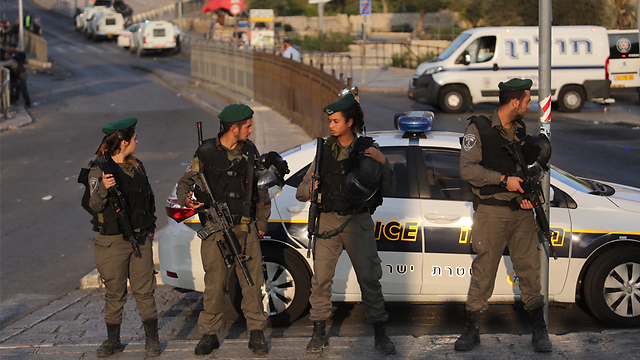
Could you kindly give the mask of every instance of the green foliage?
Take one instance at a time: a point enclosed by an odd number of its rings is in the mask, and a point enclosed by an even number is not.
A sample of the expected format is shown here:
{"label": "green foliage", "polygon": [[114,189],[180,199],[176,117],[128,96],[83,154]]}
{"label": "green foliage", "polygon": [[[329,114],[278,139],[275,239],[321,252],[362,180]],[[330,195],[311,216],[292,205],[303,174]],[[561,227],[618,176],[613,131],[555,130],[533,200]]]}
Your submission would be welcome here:
{"label": "green foliage", "polygon": [[391,66],[401,68],[411,68],[415,69],[421,63],[435,58],[438,54],[432,51],[430,51],[426,54],[418,56],[407,51],[403,53],[394,53],[392,56],[392,61]]}
{"label": "green foliage", "polygon": [[293,31],[293,29],[291,25],[286,23],[284,24],[281,22],[276,22],[274,23],[275,27],[284,27],[284,31],[286,32]]}
{"label": "green foliage", "polygon": [[353,43],[354,39],[348,34],[329,32],[325,32],[316,36],[306,35],[302,37],[298,34],[292,34],[291,37],[293,44],[302,50],[311,51],[334,52],[349,52],[349,45]]}
{"label": "green foliage", "polygon": [[407,23],[399,25],[392,25],[391,28],[391,32],[411,32],[413,31],[413,27],[411,24]]}

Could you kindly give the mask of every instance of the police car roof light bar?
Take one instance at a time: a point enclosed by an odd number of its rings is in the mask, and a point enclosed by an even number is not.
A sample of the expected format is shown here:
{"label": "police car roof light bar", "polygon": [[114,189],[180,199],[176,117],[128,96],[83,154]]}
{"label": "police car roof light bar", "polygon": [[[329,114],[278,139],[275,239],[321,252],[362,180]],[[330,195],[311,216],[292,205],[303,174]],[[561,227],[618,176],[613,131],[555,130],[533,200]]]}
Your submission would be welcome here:
{"label": "police car roof light bar", "polygon": [[405,113],[398,118],[397,123],[397,127],[399,130],[404,132],[403,138],[426,138],[425,132],[430,131],[433,125],[434,113],[430,111],[411,111]]}

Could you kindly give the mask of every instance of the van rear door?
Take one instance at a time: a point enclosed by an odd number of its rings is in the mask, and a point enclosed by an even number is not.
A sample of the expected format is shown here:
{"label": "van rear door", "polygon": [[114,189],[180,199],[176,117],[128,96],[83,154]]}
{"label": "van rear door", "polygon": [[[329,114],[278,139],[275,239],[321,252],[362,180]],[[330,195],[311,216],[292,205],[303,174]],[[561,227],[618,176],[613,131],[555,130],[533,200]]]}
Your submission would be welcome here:
{"label": "van rear door", "polygon": [[639,34],[638,30],[613,30],[608,32],[609,45],[610,49],[610,57],[607,66],[607,70],[611,84],[611,93],[615,93],[636,92],[640,86],[640,55]]}

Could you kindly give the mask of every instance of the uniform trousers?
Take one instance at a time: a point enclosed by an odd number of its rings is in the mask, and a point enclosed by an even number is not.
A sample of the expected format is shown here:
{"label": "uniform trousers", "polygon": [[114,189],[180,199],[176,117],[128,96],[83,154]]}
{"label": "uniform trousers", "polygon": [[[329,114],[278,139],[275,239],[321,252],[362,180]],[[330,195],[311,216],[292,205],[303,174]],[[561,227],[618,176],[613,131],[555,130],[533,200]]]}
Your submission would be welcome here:
{"label": "uniform trousers", "polygon": [[319,232],[335,229],[342,225],[349,217],[354,216],[341,233],[328,239],[316,239],[314,254],[314,272],[311,283],[312,287],[310,299],[311,308],[310,313],[310,321],[320,321],[328,319],[331,315],[331,298],[333,280],[336,264],[344,248],[348,255],[355,271],[362,295],[362,301],[366,308],[366,318],[369,323],[388,321],[388,314],[385,309],[384,301],[380,280],[382,276],[381,260],[378,255],[374,231],[374,223],[369,212],[359,214],[342,216],[335,213],[320,213]]}
{"label": "uniform trousers", "polygon": [[154,291],[156,287],[156,282],[152,251],[152,241],[146,241],[144,245],[140,245],[141,259],[135,256],[130,242],[124,240],[122,235],[105,235],[97,234],[94,240],[94,251],[96,267],[104,282],[106,299],[104,309],[105,323],[110,324],[121,324],[123,308],[127,300],[127,278],[129,281],[133,295],[136,300],[139,314],[142,321],[156,319],[157,311],[154,295]]}
{"label": "uniform trousers", "polygon": [[527,310],[532,310],[544,304],[544,299],[541,293],[541,289],[539,272],[540,264],[538,249],[539,242],[535,226],[533,211],[529,210],[522,210],[512,211],[509,207],[480,204],[474,214],[472,232],[472,248],[477,255],[472,264],[472,276],[466,304],[466,311],[485,311],[488,307],[488,301],[494,290],[496,274],[506,245],[508,247],[511,260],[518,279],[521,296]]}
{"label": "uniform trousers", "polygon": [[[203,335],[217,335],[220,331],[224,324],[222,320],[225,301],[225,285],[227,281],[229,270],[226,266],[217,244],[218,240],[225,240],[221,230],[201,242],[201,255],[205,276],[205,287],[203,299],[204,310],[200,313],[198,321],[198,330]],[[264,274],[262,264],[262,256],[259,243],[259,239],[255,222],[249,225],[249,233],[243,233],[237,225],[233,229],[244,252],[250,259],[245,263],[254,283],[254,287],[248,285],[239,266],[235,265],[232,267],[236,272],[243,294],[241,307],[246,320],[247,330],[266,330],[268,314],[263,310],[262,293],[261,287],[264,283]]]}

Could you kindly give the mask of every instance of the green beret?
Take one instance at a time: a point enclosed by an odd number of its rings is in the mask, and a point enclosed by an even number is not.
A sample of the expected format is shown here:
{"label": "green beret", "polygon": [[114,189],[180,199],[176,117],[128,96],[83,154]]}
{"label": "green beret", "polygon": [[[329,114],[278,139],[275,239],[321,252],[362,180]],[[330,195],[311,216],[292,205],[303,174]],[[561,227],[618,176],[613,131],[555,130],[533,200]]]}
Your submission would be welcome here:
{"label": "green beret", "polygon": [[253,118],[254,111],[248,106],[243,104],[231,104],[227,106],[219,113],[218,117],[221,122],[229,123],[241,121]]}
{"label": "green beret", "polygon": [[354,97],[350,92],[343,97],[335,102],[328,105],[324,108],[324,112],[328,114],[328,115],[332,115],[333,113],[349,109],[352,105],[357,104],[357,102]]}
{"label": "green beret", "polygon": [[102,128],[102,132],[108,136],[119,130],[136,127],[135,126],[138,120],[137,118],[128,118],[128,119],[117,121],[107,124]]}
{"label": "green beret", "polygon": [[533,83],[531,79],[523,79],[513,78],[506,82],[500,82],[498,86],[499,86],[500,91],[519,90],[530,90]]}

